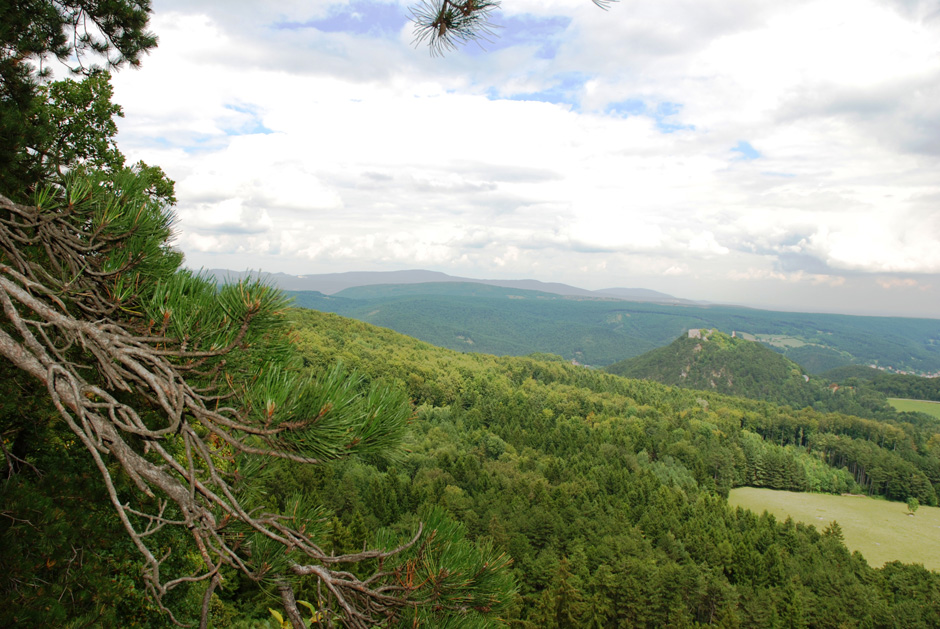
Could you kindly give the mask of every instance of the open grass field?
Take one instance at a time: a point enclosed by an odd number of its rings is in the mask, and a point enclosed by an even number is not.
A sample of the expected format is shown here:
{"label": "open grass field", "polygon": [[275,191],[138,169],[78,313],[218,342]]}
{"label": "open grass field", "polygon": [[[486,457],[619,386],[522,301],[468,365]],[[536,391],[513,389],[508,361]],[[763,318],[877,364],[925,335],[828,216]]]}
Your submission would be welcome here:
{"label": "open grass field", "polygon": [[927,400],[918,400],[895,398],[888,398],[889,403],[898,411],[917,412],[921,412],[940,419],[940,402],[936,402]]}
{"label": "open grass field", "polygon": [[751,338],[746,340],[756,340],[773,346],[786,348],[791,347],[801,347],[808,344],[804,341],[796,337],[776,334],[753,334]]}
{"label": "open grass field", "polygon": [[888,561],[898,560],[907,563],[919,563],[931,570],[940,571],[940,508],[921,506],[913,517],[908,515],[906,504],[862,497],[778,491],[760,488],[743,487],[731,490],[728,504],[746,508],[759,513],[766,511],[783,521],[788,515],[797,521],[814,525],[821,531],[834,519],[842,528],[846,545],[852,551],[859,550],[872,567],[880,567]]}

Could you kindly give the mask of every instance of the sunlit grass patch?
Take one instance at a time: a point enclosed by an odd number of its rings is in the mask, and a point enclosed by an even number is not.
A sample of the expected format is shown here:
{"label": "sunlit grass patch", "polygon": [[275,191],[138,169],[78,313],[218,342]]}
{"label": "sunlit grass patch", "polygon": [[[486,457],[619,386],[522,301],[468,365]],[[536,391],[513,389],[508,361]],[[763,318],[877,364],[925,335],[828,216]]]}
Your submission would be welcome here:
{"label": "sunlit grass patch", "polygon": [[821,531],[833,520],[838,521],[843,531],[846,546],[851,550],[858,550],[873,567],[880,567],[886,562],[897,560],[907,563],[919,563],[932,570],[940,570],[940,508],[921,506],[914,516],[908,515],[907,504],[863,497],[781,491],[759,488],[744,487],[731,490],[728,504],[746,508],[759,513],[767,511],[779,519],[785,519],[788,515],[797,521],[814,525]]}
{"label": "sunlit grass patch", "polygon": [[921,412],[940,419],[940,402],[925,400],[919,400],[896,398],[888,398],[889,403],[897,410],[901,412]]}

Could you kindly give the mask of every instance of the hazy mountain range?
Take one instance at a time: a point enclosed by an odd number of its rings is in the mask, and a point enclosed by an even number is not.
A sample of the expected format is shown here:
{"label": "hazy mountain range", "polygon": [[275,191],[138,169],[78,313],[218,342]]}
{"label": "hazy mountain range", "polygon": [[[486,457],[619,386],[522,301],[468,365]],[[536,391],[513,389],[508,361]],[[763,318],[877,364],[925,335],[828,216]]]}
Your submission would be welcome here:
{"label": "hazy mountain range", "polygon": [[460,283],[473,283],[506,288],[537,291],[565,296],[588,297],[662,303],[703,303],[678,298],[651,289],[617,287],[598,290],[590,290],[564,284],[534,280],[496,280],[468,278],[448,275],[444,273],[424,270],[407,270],[384,272],[353,272],[301,275],[292,275],[284,273],[242,272],[223,269],[212,269],[205,271],[219,281],[235,281],[249,275],[260,275],[283,290],[294,291],[316,291],[329,296],[350,288],[379,285],[400,285],[449,282]]}
{"label": "hazy mountain range", "polygon": [[[813,373],[851,364],[876,365],[889,370],[924,374],[940,372],[940,320],[781,312],[684,300],[652,290],[620,288],[592,291],[563,284],[526,280],[475,280],[426,270],[386,272],[355,272],[298,276],[279,273],[260,275],[292,296],[295,306],[340,314],[412,336],[440,347],[496,355],[554,354],[585,365],[604,367],[667,345],[691,328],[715,328],[729,335],[735,331],[740,338],[759,341]],[[207,273],[221,280],[238,280],[247,274],[225,270],[212,270]]]}

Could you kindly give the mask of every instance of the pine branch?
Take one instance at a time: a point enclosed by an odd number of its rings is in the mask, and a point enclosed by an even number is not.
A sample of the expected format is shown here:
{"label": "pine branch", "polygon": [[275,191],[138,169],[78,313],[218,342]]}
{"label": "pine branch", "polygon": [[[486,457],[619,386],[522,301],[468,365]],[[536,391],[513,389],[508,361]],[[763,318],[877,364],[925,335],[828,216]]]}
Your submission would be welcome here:
{"label": "pine branch", "polygon": [[[168,220],[163,208],[128,179],[100,185],[76,178],[64,188],[40,193],[34,206],[20,205],[0,195],[0,355],[44,385],[59,415],[92,458],[123,527],[144,560],[146,587],[160,606],[168,593],[181,585],[208,580],[209,592],[203,602],[203,625],[207,622],[208,597],[218,583],[221,566],[234,568],[254,580],[312,576],[324,585],[349,626],[364,627],[386,621],[410,606],[432,603],[449,610],[433,593],[446,588],[455,569],[413,579],[416,567],[451,547],[440,523],[431,531],[421,526],[410,540],[336,557],[323,552],[311,534],[323,513],[300,502],[282,514],[258,508],[249,483],[263,460],[279,459],[314,465],[353,454],[381,451],[397,443],[412,411],[404,395],[333,369],[314,379],[299,377],[283,366],[284,354],[268,334],[283,333],[283,297],[268,287],[251,282],[217,290],[204,280],[175,268],[179,258],[154,245],[166,241]],[[169,555],[159,555],[157,533],[169,527],[186,528],[203,567],[195,573],[169,577],[162,569]],[[114,264],[113,253],[119,252],[117,279],[134,275],[133,290],[122,293],[112,274],[100,272]],[[341,563],[375,566],[364,577],[335,567]],[[216,368],[211,383],[194,376],[193,364]],[[131,500],[118,493],[120,475],[132,481]]]}

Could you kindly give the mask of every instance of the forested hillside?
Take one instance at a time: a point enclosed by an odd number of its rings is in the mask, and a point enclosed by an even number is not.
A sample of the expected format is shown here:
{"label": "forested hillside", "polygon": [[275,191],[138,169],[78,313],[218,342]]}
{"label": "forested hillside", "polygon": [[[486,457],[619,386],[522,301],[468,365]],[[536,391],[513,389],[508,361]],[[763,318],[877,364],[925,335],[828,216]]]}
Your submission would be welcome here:
{"label": "forested hillside", "polygon": [[[338,362],[361,375],[362,387],[387,386],[407,392],[415,410],[401,450],[348,458],[318,467],[271,460],[252,491],[267,508],[288,511],[299,494],[319,512],[318,543],[329,553],[342,554],[376,544],[379,529],[408,533],[421,521],[450,522],[496,563],[512,560],[500,573],[514,579],[516,594],[500,612],[501,623],[513,627],[628,626],[936,626],[940,617],[940,574],[897,562],[875,569],[843,546],[838,524],[821,530],[729,508],[724,498],[731,487],[742,485],[808,491],[865,493],[935,506],[940,485],[940,428],[822,413],[625,378],[567,364],[556,356],[502,357],[453,352],[337,315],[294,310],[292,340],[309,374],[328,374]],[[49,452],[75,468],[75,475],[53,484],[23,475],[5,491],[5,505],[33,504],[29,524],[17,509],[0,526],[0,559],[7,568],[0,622],[47,619],[51,608],[64,617],[95,618],[96,602],[107,596],[107,622],[159,626],[165,618],[135,589],[136,560],[102,491],[78,487],[93,471],[89,463],[61,448]],[[231,571],[211,600],[215,627],[246,627],[269,618],[270,599],[239,572]],[[180,588],[168,603],[183,609],[198,604],[200,587]],[[318,601],[315,585],[298,586],[298,599]],[[40,536],[26,534],[36,522],[45,522]],[[42,588],[15,587],[39,579],[48,584]],[[72,506],[75,494],[85,496],[82,508]],[[171,544],[180,533],[171,532],[162,543]],[[10,411],[30,395],[4,406]]]}
{"label": "forested hillside", "polygon": [[[707,390],[734,396],[767,401],[797,409],[808,407],[825,412],[837,412],[869,418],[899,420],[898,413],[888,404],[886,395],[866,382],[846,381],[844,386],[835,386],[832,378],[806,374],[800,366],[760,343],[730,336],[716,330],[702,330],[694,337],[684,334],[667,346],[607,367],[605,371],[630,378],[644,379],[688,389]],[[866,367],[841,368],[853,372],[859,369],[881,373]],[[931,381],[924,378],[905,376],[916,381]]]}
{"label": "forested hillside", "polygon": [[800,407],[808,405],[796,403],[801,399],[814,399],[804,371],[800,366],[762,344],[734,337],[716,330],[700,330],[697,335],[683,334],[669,345],[607,367],[606,371],[629,378],[646,379],[684,388],[710,390],[729,395],[772,401]]}
{"label": "forested hillside", "polygon": [[291,292],[297,306],[340,314],[394,330],[449,349],[507,355],[524,355],[536,352],[553,353],[582,364],[603,367],[668,344],[691,328],[715,328],[729,333],[733,330],[759,340],[813,373],[850,364],[875,364],[892,369],[925,372],[940,370],[940,320],[775,312],[728,306],[681,305],[592,298],[568,297],[547,293],[456,282],[354,287],[329,296],[314,292]]}
{"label": "forested hillside", "polygon": [[823,531],[727,508],[723,497],[730,487],[742,484],[789,489],[880,494],[902,500],[911,494],[925,504],[936,504],[940,478],[940,433],[907,424],[875,421],[805,410],[798,412],[768,404],[626,379],[572,366],[553,356],[505,358],[450,352],[336,316],[307,311],[295,313],[297,341],[310,369],[322,369],[337,359],[373,378],[405,386],[417,409],[405,455],[392,462],[373,464],[352,460],[293,483],[307,483],[336,514],[335,527],[346,544],[360,544],[361,531],[388,524],[430,505],[440,506],[466,525],[471,538],[488,540],[510,555],[521,595],[506,620],[518,627],[593,626],[681,626],[699,623],[732,626],[831,626],[865,624],[892,626],[936,626],[940,611],[940,576],[917,567],[891,564],[878,571],[844,549],[837,525]]}

